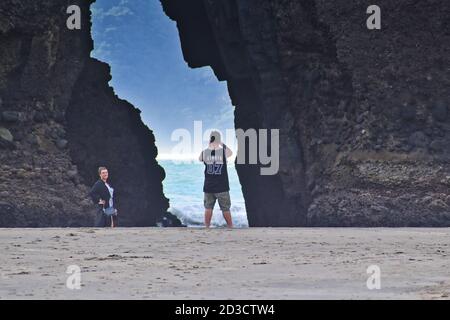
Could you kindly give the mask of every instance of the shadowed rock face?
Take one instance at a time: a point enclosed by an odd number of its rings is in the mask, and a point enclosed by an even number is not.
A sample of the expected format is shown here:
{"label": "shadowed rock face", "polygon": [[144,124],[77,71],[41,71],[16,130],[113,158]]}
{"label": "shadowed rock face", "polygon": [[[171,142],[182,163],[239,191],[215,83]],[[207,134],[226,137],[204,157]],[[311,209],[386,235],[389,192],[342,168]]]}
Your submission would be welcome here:
{"label": "shadowed rock face", "polygon": [[280,129],[280,172],[274,176],[260,176],[258,166],[237,165],[250,225],[257,226],[450,226],[450,22],[450,3],[445,1],[381,0],[377,2],[382,11],[382,30],[369,31],[366,27],[366,10],[372,1],[320,0],[214,0],[161,0],[166,14],[177,23],[185,59],[190,67],[212,66],[219,80],[226,80],[235,109],[235,128]]}
{"label": "shadowed rock face", "polygon": [[86,198],[89,188],[97,178],[97,167],[102,164],[108,167],[117,192],[119,209],[121,213],[121,226],[142,226],[155,225],[156,220],[161,217],[168,207],[168,201],[163,195],[161,182],[164,178],[164,170],[154,161],[157,153],[153,134],[141,121],[138,110],[125,101],[119,99],[108,85],[110,71],[107,65],[89,57],[93,46],[90,31],[90,1],[73,0],[70,4],[78,4],[82,10],[82,28],[78,31],[71,31],[66,28],[68,2],[63,0],[23,1],[1,0],[0,5],[0,227],[92,226],[94,212],[91,202]]}
{"label": "shadowed rock face", "polygon": [[[219,80],[227,80],[235,111],[235,128],[280,129],[280,172],[273,176],[261,176],[258,165],[237,165],[251,226],[450,226],[450,22],[450,3],[443,1],[379,0],[377,4],[382,8],[382,31],[370,31],[365,28],[366,10],[370,1],[320,0],[161,0],[168,16],[177,22],[184,55],[190,67],[212,66]],[[89,20],[89,1],[74,0],[83,10],[82,31],[69,31],[66,27],[66,0],[25,1],[2,0],[0,6],[0,226],[79,226],[92,224],[93,214],[92,206],[86,198],[88,187],[96,180],[96,166],[107,165],[121,199],[122,224],[138,226],[153,225],[169,205],[162,192],[163,169],[155,162],[156,150],[152,132],[143,125],[137,109],[117,97],[109,86],[110,72],[106,65],[89,57],[92,47]]]}
{"label": "shadowed rock face", "polygon": [[117,191],[118,205],[124,213],[120,221],[122,226],[154,226],[156,222],[168,208],[168,203],[162,192],[161,182],[165,177],[165,171],[156,163],[157,150],[153,133],[141,122],[140,111],[127,102],[118,98],[107,84],[111,80],[109,66],[92,58],[86,64],[84,69],[75,85],[74,90],[67,113],[67,124],[70,156],[77,165],[85,181],[95,182],[98,177],[96,170],[91,170],[106,163],[111,175],[111,181]]}

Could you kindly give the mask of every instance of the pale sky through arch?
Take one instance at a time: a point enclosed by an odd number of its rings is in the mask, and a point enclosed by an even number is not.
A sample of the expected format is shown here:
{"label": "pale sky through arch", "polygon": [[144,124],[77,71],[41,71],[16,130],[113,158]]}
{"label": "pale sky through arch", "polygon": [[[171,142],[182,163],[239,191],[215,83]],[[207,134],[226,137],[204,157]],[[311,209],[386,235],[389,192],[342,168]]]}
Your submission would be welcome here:
{"label": "pale sky through arch", "polygon": [[110,64],[112,72],[112,80],[110,84],[120,98],[127,100],[142,111],[142,119],[154,132],[159,153],[168,154],[177,143],[170,140],[172,132],[180,127],[193,131],[194,121],[202,120],[205,128],[214,128],[224,131],[234,127],[233,118],[233,107],[228,95],[226,83],[218,81],[209,67],[190,69],[183,59],[176,24],[165,15],[158,0],[98,0],[92,5],[93,17],[92,35],[94,40],[93,57]]}

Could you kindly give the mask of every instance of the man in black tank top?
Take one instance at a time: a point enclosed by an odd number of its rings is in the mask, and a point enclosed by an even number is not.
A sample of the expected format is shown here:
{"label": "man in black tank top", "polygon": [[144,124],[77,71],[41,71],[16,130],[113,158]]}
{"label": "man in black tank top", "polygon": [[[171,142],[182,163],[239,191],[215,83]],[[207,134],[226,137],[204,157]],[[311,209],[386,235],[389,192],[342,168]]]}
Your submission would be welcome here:
{"label": "man in black tank top", "polygon": [[203,150],[198,159],[205,164],[205,168],[204,172],[205,178],[203,190],[204,194],[205,220],[205,226],[209,229],[215,202],[218,200],[219,205],[225,219],[229,228],[232,228],[232,220],[230,210],[231,204],[229,192],[229,183],[227,169],[227,159],[232,155],[232,151],[224,145],[221,141],[220,133],[216,131],[211,132],[209,147],[207,149]]}

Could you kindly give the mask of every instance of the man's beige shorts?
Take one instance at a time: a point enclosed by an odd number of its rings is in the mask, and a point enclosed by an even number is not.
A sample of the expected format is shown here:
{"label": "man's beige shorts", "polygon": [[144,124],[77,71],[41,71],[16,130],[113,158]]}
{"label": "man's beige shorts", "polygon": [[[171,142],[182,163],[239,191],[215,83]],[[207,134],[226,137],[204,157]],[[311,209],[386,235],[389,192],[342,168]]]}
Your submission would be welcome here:
{"label": "man's beige shorts", "polygon": [[215,204],[217,198],[220,208],[220,210],[224,212],[225,211],[230,211],[231,203],[229,192],[227,191],[228,192],[214,193],[204,193],[204,205],[205,209],[213,209]]}

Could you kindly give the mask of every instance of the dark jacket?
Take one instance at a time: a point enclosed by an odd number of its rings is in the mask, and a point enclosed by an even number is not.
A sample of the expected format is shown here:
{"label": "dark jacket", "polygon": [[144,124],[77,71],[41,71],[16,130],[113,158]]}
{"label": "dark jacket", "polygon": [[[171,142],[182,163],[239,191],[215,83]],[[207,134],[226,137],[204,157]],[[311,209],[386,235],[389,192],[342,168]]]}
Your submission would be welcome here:
{"label": "dark jacket", "polygon": [[[100,179],[94,184],[94,185],[90,191],[89,194],[94,204],[99,206],[99,208],[103,208],[103,206],[98,204],[100,200],[100,199],[105,200],[105,203],[104,208],[108,208],[109,206],[110,195],[109,191],[104,182]],[[114,194],[114,207],[118,207],[116,205],[116,197]]]}

